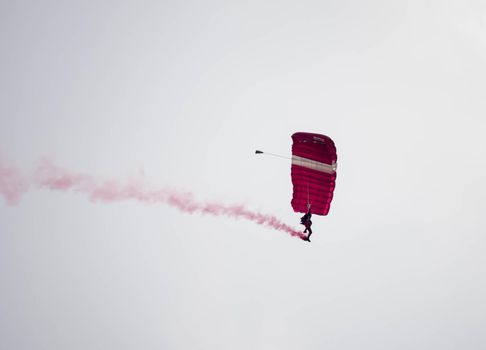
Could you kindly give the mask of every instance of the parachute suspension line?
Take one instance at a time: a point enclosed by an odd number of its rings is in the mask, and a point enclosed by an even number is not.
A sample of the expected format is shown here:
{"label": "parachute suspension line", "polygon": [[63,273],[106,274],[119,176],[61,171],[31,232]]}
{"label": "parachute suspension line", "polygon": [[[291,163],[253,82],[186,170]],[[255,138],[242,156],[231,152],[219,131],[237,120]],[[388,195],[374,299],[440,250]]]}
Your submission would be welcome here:
{"label": "parachute suspension line", "polygon": [[309,197],[309,181],[307,181],[307,205],[309,211],[311,205]]}
{"label": "parachute suspension line", "polygon": [[263,154],[267,155],[281,158],[286,159],[291,159],[291,157],[281,155],[267,152],[259,151],[261,150],[257,150],[256,149],[255,154]]}

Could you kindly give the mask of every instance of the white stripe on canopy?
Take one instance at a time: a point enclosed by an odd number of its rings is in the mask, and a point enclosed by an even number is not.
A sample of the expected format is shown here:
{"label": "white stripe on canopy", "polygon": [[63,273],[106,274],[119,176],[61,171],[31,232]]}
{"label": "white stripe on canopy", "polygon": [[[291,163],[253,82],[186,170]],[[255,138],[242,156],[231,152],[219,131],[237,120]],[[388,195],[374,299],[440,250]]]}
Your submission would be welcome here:
{"label": "white stripe on canopy", "polygon": [[332,164],[328,164],[301,157],[293,155],[292,158],[292,164],[300,166],[319,171],[324,172],[330,174],[332,174],[336,172],[337,165],[334,161]]}

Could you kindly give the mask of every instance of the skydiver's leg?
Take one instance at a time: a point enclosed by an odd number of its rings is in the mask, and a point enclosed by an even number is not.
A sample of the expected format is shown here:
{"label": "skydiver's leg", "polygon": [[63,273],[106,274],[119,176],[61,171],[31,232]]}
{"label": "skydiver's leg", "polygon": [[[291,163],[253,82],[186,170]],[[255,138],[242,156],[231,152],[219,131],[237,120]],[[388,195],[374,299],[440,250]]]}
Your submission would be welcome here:
{"label": "skydiver's leg", "polygon": [[303,232],[306,233],[308,231],[309,232],[307,236],[307,239],[310,243],[310,236],[312,235],[312,231],[311,227],[306,227],[306,230]]}
{"label": "skydiver's leg", "polygon": [[309,242],[310,242],[310,237],[312,233],[310,230],[305,240]]}

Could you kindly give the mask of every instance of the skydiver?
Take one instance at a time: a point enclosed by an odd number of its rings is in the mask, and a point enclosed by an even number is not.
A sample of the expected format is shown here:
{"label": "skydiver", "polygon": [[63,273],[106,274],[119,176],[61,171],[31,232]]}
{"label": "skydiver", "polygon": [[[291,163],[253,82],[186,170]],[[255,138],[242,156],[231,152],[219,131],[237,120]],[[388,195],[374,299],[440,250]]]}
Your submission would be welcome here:
{"label": "skydiver", "polygon": [[310,237],[312,233],[311,225],[312,225],[311,217],[312,217],[310,206],[309,204],[308,208],[308,212],[301,218],[301,224],[304,225],[305,228],[304,233],[305,233],[309,232],[307,237],[306,240],[310,242]]}

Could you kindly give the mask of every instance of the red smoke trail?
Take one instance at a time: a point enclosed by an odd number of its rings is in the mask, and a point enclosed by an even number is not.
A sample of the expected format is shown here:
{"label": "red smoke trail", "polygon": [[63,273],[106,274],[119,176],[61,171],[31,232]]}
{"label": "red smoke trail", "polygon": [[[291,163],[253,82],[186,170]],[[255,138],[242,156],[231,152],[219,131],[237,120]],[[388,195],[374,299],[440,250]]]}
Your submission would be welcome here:
{"label": "red smoke trail", "polygon": [[[194,199],[192,194],[165,189],[153,189],[143,182],[134,180],[124,183],[113,181],[100,182],[88,175],[72,173],[58,167],[49,161],[43,160],[37,168],[31,182],[35,187],[44,188],[55,191],[73,191],[86,195],[93,201],[113,202],[125,200],[135,200],[149,204],[160,203],[167,204],[183,212],[192,214],[197,213],[218,216],[225,216],[237,219],[244,219],[282,231],[299,238],[305,239],[306,235],[294,229],[272,215],[252,211],[241,205],[231,205],[215,202],[200,202]],[[0,192],[5,198],[8,204],[13,205],[18,201],[22,193],[28,189],[27,184],[12,167],[3,166],[0,162]]]}

